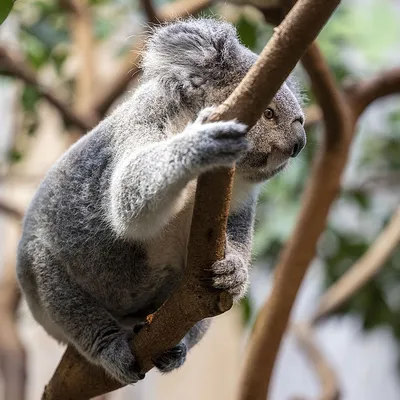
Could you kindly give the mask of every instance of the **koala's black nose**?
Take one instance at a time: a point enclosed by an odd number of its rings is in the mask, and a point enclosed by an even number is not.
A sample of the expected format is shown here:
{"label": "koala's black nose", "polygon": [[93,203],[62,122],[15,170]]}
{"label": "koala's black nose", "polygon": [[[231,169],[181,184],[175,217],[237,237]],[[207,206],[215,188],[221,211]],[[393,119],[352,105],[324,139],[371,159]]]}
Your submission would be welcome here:
{"label": "koala's black nose", "polygon": [[293,131],[295,138],[294,144],[292,150],[291,157],[296,157],[301,151],[305,146],[306,142],[306,137],[304,129],[302,125],[299,121],[295,121],[292,125]]}

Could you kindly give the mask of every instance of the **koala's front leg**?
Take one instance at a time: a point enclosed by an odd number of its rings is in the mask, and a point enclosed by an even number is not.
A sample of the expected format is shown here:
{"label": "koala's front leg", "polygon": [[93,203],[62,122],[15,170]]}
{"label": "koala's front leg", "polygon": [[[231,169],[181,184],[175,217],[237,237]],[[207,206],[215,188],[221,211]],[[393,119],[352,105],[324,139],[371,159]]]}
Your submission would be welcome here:
{"label": "koala's front leg", "polygon": [[187,126],[183,132],[168,139],[157,143],[150,143],[134,151],[127,149],[119,156],[120,160],[116,164],[110,184],[110,217],[112,224],[117,232],[123,234],[129,232],[130,237],[142,240],[152,236],[163,228],[179,210],[183,203],[181,197],[182,191],[190,181],[205,171],[222,166],[230,166],[249,150],[249,144],[245,137],[247,127],[235,120],[214,122],[210,123],[205,122],[214,109],[208,108],[201,112],[195,122]]}

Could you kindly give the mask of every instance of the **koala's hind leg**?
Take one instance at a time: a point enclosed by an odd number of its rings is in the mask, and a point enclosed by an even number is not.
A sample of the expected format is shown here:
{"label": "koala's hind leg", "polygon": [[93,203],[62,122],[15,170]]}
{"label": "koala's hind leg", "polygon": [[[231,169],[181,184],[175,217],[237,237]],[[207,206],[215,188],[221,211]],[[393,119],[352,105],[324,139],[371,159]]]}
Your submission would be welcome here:
{"label": "koala's hind leg", "polygon": [[91,362],[101,366],[112,376],[124,384],[134,383],[143,378],[144,374],[137,374],[135,360],[131,351],[130,344],[133,337],[133,330],[129,331],[119,326],[106,309],[101,306],[91,295],[87,293],[70,277],[65,268],[59,265],[46,265],[46,271],[52,271],[47,274],[38,274],[38,293],[44,312],[53,323],[58,326],[65,336],[66,340],[70,343],[84,356]]}

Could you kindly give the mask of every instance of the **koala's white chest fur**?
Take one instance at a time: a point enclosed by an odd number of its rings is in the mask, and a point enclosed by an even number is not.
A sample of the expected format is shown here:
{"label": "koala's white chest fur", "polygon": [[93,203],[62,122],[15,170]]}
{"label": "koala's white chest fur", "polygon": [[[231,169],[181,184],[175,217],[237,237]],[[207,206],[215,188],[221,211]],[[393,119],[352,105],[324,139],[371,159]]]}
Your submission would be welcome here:
{"label": "koala's white chest fur", "polygon": [[[183,191],[180,197],[176,213],[170,216],[170,221],[165,227],[148,241],[147,246],[147,256],[150,269],[161,270],[167,267],[172,267],[181,269],[185,268],[187,256],[187,247],[189,239],[194,202],[194,198],[196,186],[196,181],[191,181]],[[246,181],[236,174],[232,193],[230,213],[238,211],[256,196],[259,190],[259,185]]]}

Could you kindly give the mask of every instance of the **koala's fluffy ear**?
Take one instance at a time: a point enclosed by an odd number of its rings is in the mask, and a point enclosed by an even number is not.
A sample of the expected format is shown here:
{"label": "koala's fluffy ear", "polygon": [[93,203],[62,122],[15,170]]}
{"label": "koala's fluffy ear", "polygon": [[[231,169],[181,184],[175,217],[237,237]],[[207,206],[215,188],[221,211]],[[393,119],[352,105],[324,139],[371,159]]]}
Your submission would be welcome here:
{"label": "koala's fluffy ear", "polygon": [[155,30],[149,41],[142,60],[143,76],[145,80],[155,78],[167,84],[175,83],[178,88],[183,82],[203,82],[212,80],[220,83],[231,73],[236,73],[240,70],[248,69],[249,65],[244,65],[245,60],[249,64],[249,53],[253,54],[251,58],[253,63],[256,56],[241,45],[237,37],[236,30],[231,24],[211,19],[191,19],[166,25]]}
{"label": "koala's fluffy ear", "polygon": [[286,83],[289,88],[295,96],[301,106],[303,106],[307,103],[308,99],[306,94],[304,93],[304,89],[301,84],[298,78],[293,73],[287,78]]}

